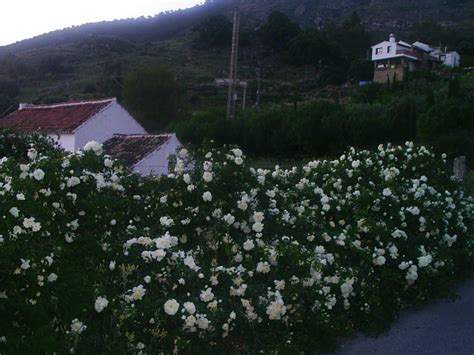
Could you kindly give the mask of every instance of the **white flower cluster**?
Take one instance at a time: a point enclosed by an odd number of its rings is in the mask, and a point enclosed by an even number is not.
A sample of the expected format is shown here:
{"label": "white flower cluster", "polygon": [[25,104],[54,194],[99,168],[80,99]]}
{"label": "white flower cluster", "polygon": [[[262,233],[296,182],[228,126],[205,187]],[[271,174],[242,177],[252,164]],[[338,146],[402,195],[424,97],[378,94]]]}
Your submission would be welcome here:
{"label": "white flower cluster", "polygon": [[85,145],[83,149],[85,152],[90,151],[94,152],[97,156],[99,156],[103,153],[103,149],[101,144],[95,141],[90,141]]}
{"label": "white flower cluster", "polygon": [[95,310],[99,313],[100,313],[108,306],[109,302],[106,297],[99,296],[96,300],[94,306]]}
{"label": "white flower cluster", "polygon": [[[40,301],[60,302],[63,310],[68,301],[55,291],[61,283],[82,282],[81,287],[90,287],[90,300],[76,300],[80,305],[67,317],[55,313],[55,321],[77,338],[89,336],[83,321],[93,330],[92,322],[110,316],[114,325],[133,324],[135,329],[120,329],[130,343],[128,352],[154,352],[157,343],[173,345],[155,352],[187,351],[183,344],[218,346],[221,338],[237,337],[256,338],[255,329],[265,329],[267,333],[283,334],[282,329],[288,329],[284,342],[298,340],[299,334],[293,332],[314,329],[311,319],[319,319],[317,327],[349,329],[358,320],[350,317],[369,316],[378,309],[388,287],[399,307],[410,306],[409,289],[427,298],[429,281],[437,277],[451,277],[458,266],[457,255],[471,257],[474,244],[469,229],[474,213],[473,200],[466,197],[457,183],[444,175],[442,161],[425,148],[408,144],[404,147],[380,146],[376,152],[350,150],[335,161],[313,161],[300,168],[248,169],[240,149],[212,150],[195,156],[193,169],[185,171],[186,162],[193,154],[182,149],[174,174],[158,179],[141,179],[120,170],[120,163],[102,155],[100,144],[90,143],[84,150],[95,154],[72,154],[51,162],[32,149],[28,153],[28,164],[19,165],[4,159],[0,167],[0,195],[7,202],[0,207],[5,222],[0,226],[0,258],[12,258],[6,251],[15,249],[14,269],[4,276],[8,279],[0,293],[1,302],[19,302],[33,308]],[[80,259],[93,282],[83,275],[82,264],[69,267],[77,258],[67,258],[79,252],[86,257]],[[77,269],[74,281],[65,278],[64,265],[71,274]],[[87,159],[97,161],[89,166],[81,166]]]}

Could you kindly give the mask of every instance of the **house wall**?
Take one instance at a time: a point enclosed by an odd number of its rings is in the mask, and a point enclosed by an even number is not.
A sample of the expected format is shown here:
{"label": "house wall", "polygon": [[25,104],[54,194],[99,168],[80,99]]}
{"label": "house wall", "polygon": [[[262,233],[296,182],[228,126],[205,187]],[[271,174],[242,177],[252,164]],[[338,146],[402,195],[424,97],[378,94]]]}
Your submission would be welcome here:
{"label": "house wall", "polygon": [[106,108],[77,128],[75,132],[75,150],[82,149],[86,143],[93,140],[102,143],[109,139],[115,134],[147,134],[144,128],[120,105],[115,101]]}
{"label": "house wall", "polygon": [[[383,60],[387,59],[392,58],[397,55],[397,53],[396,55],[397,50],[410,50],[410,49],[400,45],[396,42],[384,41],[372,47],[372,61],[379,60]],[[380,54],[376,54],[377,47],[378,48],[382,48],[381,52]],[[389,52],[389,48],[390,46],[390,50]]]}
{"label": "house wall", "polygon": [[75,151],[75,136],[72,134],[63,134],[59,135],[55,134],[48,134],[48,137],[52,138],[55,142],[59,143],[60,146],[65,150],[71,152]]}
{"label": "house wall", "polygon": [[460,58],[459,54],[455,52],[450,52],[452,53],[446,53],[446,60],[442,63],[450,67],[459,67],[460,63]]}
{"label": "house wall", "polygon": [[143,159],[133,167],[133,171],[138,173],[143,176],[154,175],[168,175],[168,156],[176,154],[177,149],[181,146],[181,144],[174,133],[169,141],[158,149]]}
{"label": "house wall", "polygon": [[[372,48],[372,60],[382,60],[387,59],[394,56],[396,52],[396,47],[397,47],[396,43],[388,41],[384,41],[376,45]],[[382,48],[381,53],[377,54],[376,53],[377,48]],[[391,48],[389,53],[388,51],[388,47],[390,46]]]}

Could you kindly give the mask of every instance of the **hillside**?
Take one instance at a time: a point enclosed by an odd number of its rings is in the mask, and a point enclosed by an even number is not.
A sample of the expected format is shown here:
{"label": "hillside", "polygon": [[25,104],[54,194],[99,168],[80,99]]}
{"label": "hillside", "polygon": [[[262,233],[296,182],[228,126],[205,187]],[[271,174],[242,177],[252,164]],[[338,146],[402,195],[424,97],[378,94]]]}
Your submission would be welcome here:
{"label": "hillside", "polygon": [[[251,0],[242,2],[243,19],[239,71],[239,77],[249,82],[248,104],[253,105],[256,100],[257,81],[260,76],[262,101],[269,104],[309,99],[316,96],[330,97],[335,95],[342,100],[339,88],[335,91],[326,85],[339,85],[349,80],[370,78],[370,72],[363,77],[349,75],[355,64],[368,67],[363,61],[371,44],[387,35],[388,31],[394,31],[398,36],[412,40],[418,39],[455,48],[462,54],[464,66],[474,65],[474,24],[468,20],[474,12],[474,1],[446,0],[395,1],[375,0]],[[0,48],[0,117],[15,108],[18,102],[52,102],[72,99],[111,96],[122,97],[125,77],[143,67],[163,65],[173,72],[182,90],[183,101],[180,113],[184,115],[199,109],[225,105],[225,90],[214,87],[214,79],[228,76],[229,40],[217,44],[198,42],[195,30],[206,19],[218,16],[224,19],[223,30],[229,30],[232,5],[231,0],[214,0],[193,8],[159,14],[153,17],[96,23],[60,30]],[[262,33],[269,16],[274,10],[280,10],[304,29],[320,30],[307,37],[299,37],[300,54],[308,58],[298,61],[294,60],[295,53],[282,48],[276,49],[270,45]],[[307,40],[314,48],[306,51]],[[351,18],[355,10],[361,18]],[[432,18],[430,23],[418,22]],[[210,32],[218,33],[222,28]]]}
{"label": "hillside", "polygon": [[[451,24],[467,21],[471,21],[474,16],[474,0],[468,0],[360,0],[243,0],[240,5],[246,22],[251,23],[264,21],[272,11],[277,10],[281,11],[288,15],[291,19],[308,28],[321,27],[333,22],[340,23],[354,11],[358,12],[367,29],[387,32],[406,29],[415,23],[430,20],[443,24]],[[194,27],[207,16],[215,14],[229,14],[233,7],[233,0],[207,0],[204,5],[182,10],[161,13],[153,17],[100,22],[77,26],[45,34],[7,46],[0,47],[0,53],[16,53],[22,51],[80,41],[92,35],[117,37],[125,40],[140,41],[149,41],[167,39],[174,37]]]}

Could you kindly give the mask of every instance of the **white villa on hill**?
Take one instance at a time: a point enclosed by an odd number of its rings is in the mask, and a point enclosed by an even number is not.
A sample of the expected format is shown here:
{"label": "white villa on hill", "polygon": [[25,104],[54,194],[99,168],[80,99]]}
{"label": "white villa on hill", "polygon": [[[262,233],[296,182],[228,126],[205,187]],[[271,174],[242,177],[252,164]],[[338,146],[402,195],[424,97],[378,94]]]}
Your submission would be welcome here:
{"label": "white villa on hill", "polygon": [[411,44],[403,41],[397,41],[395,35],[391,34],[388,41],[384,41],[372,46],[372,60],[375,66],[374,81],[384,83],[388,81],[403,80],[405,76],[406,71],[414,71],[422,68],[429,69],[441,64],[451,67],[458,67],[460,63],[460,55],[454,51],[449,52],[445,49],[444,51],[439,48],[434,48],[424,43],[418,41]]}
{"label": "white villa on hill", "polygon": [[7,128],[26,133],[39,133],[49,136],[61,146],[64,150],[72,152],[82,149],[90,140],[100,143],[109,142],[105,145],[110,148],[110,155],[118,159],[122,159],[133,170],[143,175],[156,174],[166,174],[168,170],[168,156],[174,154],[177,148],[181,145],[174,134],[156,136],[148,135],[147,131],[117,102],[115,98],[108,99],[68,102],[44,105],[21,104],[18,110],[0,119],[0,129]]}

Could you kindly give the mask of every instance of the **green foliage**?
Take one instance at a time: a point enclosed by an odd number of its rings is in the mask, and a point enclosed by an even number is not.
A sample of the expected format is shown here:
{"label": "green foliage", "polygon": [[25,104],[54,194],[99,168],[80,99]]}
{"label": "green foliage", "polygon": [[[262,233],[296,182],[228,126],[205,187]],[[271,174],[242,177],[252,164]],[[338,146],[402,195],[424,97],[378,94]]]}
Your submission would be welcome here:
{"label": "green foliage", "polygon": [[151,131],[156,130],[164,129],[177,117],[180,106],[180,88],[173,73],[163,66],[154,66],[144,68],[128,75],[125,80],[123,95],[124,102],[127,108],[131,110],[145,127]]}
{"label": "green foliage", "polygon": [[[191,152],[179,151],[174,174],[159,178],[143,178],[127,173],[121,165],[102,155],[100,146],[92,143],[80,154],[51,153],[51,146],[44,151],[35,145],[36,138],[18,136],[29,148],[9,151],[0,161],[0,280],[0,352],[8,354],[57,353],[96,354],[149,353],[295,353],[333,350],[338,339],[360,330],[379,333],[385,329],[401,310],[438,296],[452,294],[456,282],[471,274],[474,266],[472,222],[474,210],[473,199],[466,198],[459,183],[450,179],[450,165],[424,147],[386,145],[372,151],[349,150],[335,161],[314,161],[295,169],[257,170],[249,166],[240,148],[206,149]],[[333,110],[329,103],[318,103],[318,107],[327,113]],[[304,117],[300,125],[313,124]]]}
{"label": "green foliage", "polygon": [[0,118],[14,111],[17,106],[17,102],[15,100],[8,96],[1,94],[0,95]]}
{"label": "green foliage", "polygon": [[356,12],[355,12],[340,26],[330,25],[326,27],[324,31],[329,40],[341,49],[347,61],[358,60],[367,56],[367,51],[373,43],[372,37],[368,31],[365,28]]}
{"label": "green foliage", "polygon": [[199,24],[194,30],[197,35],[196,40],[198,44],[202,47],[206,48],[214,46],[227,46],[231,44],[232,36],[232,24],[226,16],[222,15],[214,15],[208,17]]}
{"label": "green foliage", "polygon": [[288,49],[288,63],[296,65],[315,65],[319,63],[320,60],[331,59],[332,50],[327,42],[318,31],[313,30],[309,30],[300,33],[289,42]]}
{"label": "green foliage", "polygon": [[[250,110],[239,114],[237,121],[226,121],[224,112],[212,110],[195,115],[192,119],[182,122],[175,126],[175,130],[182,141],[197,144],[213,139],[217,144],[239,144],[249,153],[259,156],[285,156],[289,157],[306,156],[331,156],[342,153],[348,145],[362,148],[373,147],[389,141],[401,143],[407,140],[415,140],[417,121],[420,112],[420,103],[408,97],[399,97],[388,104],[374,103],[356,103],[348,105],[341,105],[325,100],[303,103],[296,107],[287,105],[259,110]],[[375,89],[380,87],[374,84]]]}
{"label": "green foliage", "polygon": [[448,98],[453,99],[459,98],[462,94],[460,86],[460,82],[458,77],[456,76],[454,76],[454,77],[450,79],[448,89]]}
{"label": "green foliage", "polygon": [[[470,136],[473,132],[471,114],[473,107],[471,102],[474,98],[474,82],[471,75],[456,74],[455,79],[444,78],[437,73],[423,74],[389,86],[374,83],[354,89],[350,99],[342,103],[320,100],[302,102],[292,105],[288,104],[249,110],[239,113],[237,121],[227,122],[223,111],[203,111],[197,114],[191,120],[180,122],[175,128],[182,142],[202,143],[207,140],[213,140],[220,144],[239,144],[250,154],[260,156],[284,156],[288,157],[311,156],[324,156],[340,154],[349,146],[368,148],[387,142],[402,143],[408,140],[416,141],[436,147],[438,151],[448,153],[450,157],[457,155],[466,155],[474,158]],[[452,72],[443,73],[445,77]]]}
{"label": "green foliage", "polygon": [[357,82],[362,81],[371,81],[374,76],[374,65],[372,61],[367,60],[363,60],[359,59],[361,60],[356,60],[352,61],[348,70],[348,74],[347,75],[349,80],[353,80]]}
{"label": "green foliage", "polygon": [[293,22],[283,13],[279,11],[273,11],[270,15],[266,24],[263,25],[260,30],[260,33],[265,44],[269,45],[272,48],[277,51],[283,51],[287,50],[290,41],[294,38],[300,33],[301,29],[298,24]]}
{"label": "green foliage", "polygon": [[48,74],[53,75],[60,74],[68,70],[64,65],[64,56],[57,54],[52,54],[54,55],[49,55],[42,57],[36,69],[40,77]]}
{"label": "green foliage", "polygon": [[474,194],[474,171],[470,170],[472,171],[469,171],[466,177],[466,190],[469,195],[473,196]]}
{"label": "green foliage", "polygon": [[61,152],[57,144],[54,143],[50,138],[37,134],[19,134],[13,131],[5,129],[0,129],[0,156],[11,158],[17,161],[22,162],[28,159],[27,153],[33,146],[37,149],[42,151],[44,155],[52,157],[57,157],[61,156]]}
{"label": "green foliage", "polygon": [[18,82],[7,78],[0,78],[0,95],[2,95],[7,96],[11,98],[15,98],[20,94],[20,90]]}
{"label": "green foliage", "polygon": [[418,127],[421,142],[434,146],[438,151],[442,151],[448,153],[450,157],[466,155],[470,164],[474,161],[474,143],[472,139],[474,132],[474,121],[472,117],[474,106],[471,102],[467,102],[457,99],[447,99],[439,101],[425,113],[421,115]]}

